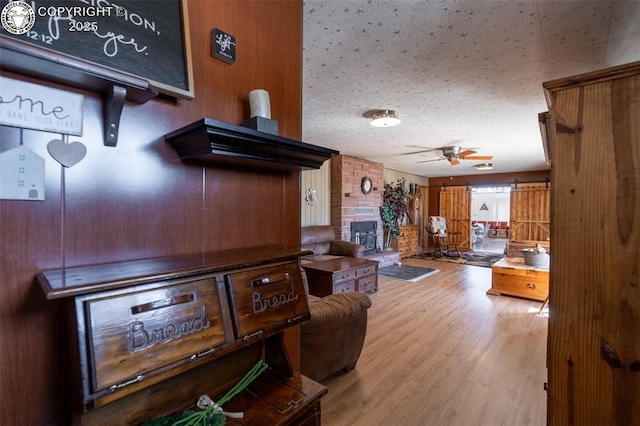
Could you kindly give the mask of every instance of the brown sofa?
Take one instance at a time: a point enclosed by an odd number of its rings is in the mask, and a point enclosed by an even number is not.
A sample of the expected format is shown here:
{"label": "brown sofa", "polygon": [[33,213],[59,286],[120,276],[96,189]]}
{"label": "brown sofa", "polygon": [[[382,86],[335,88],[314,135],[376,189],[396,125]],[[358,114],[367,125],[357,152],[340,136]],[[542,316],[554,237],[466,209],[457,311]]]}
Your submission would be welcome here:
{"label": "brown sofa", "polygon": [[[362,350],[367,326],[367,310],[372,304],[371,299],[366,294],[358,292],[344,292],[323,297],[309,296],[310,319],[301,324],[300,352],[301,360],[301,373],[317,381],[348,371],[354,368]],[[330,225],[301,227],[301,248],[314,252],[302,259],[302,264],[310,262],[321,262],[345,256],[364,257],[365,247],[355,243],[337,240],[335,228]],[[307,277],[303,270],[303,281],[308,294]]]}
{"label": "brown sofa", "polygon": [[[367,325],[367,309],[372,305],[372,301],[366,294],[358,292],[345,292],[337,294],[333,294],[320,298],[312,295],[308,295],[310,313],[310,319],[301,324],[300,351],[300,371],[306,376],[318,381],[352,370],[356,365],[363,347]],[[306,280],[306,275],[303,270],[303,281],[308,293],[308,286]]]}
{"label": "brown sofa", "polygon": [[319,261],[333,259],[339,256],[364,257],[365,246],[348,241],[337,240],[334,227],[330,225],[317,225],[315,226],[307,226],[301,228],[301,248],[307,250],[313,251],[313,255],[306,256],[303,260],[310,261]]}

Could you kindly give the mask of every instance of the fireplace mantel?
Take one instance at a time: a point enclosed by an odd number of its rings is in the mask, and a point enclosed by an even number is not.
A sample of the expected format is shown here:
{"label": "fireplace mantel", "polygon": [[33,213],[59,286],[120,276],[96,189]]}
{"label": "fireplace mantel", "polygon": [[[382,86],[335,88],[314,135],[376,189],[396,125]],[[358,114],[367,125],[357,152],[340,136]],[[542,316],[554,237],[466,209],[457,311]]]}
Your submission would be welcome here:
{"label": "fireplace mantel", "polygon": [[165,140],[169,142],[177,152],[182,161],[205,162],[203,163],[244,165],[277,170],[296,170],[319,169],[326,160],[330,159],[332,155],[339,155],[338,151],[317,146],[240,126],[225,123],[209,118],[204,118],[165,135]]}

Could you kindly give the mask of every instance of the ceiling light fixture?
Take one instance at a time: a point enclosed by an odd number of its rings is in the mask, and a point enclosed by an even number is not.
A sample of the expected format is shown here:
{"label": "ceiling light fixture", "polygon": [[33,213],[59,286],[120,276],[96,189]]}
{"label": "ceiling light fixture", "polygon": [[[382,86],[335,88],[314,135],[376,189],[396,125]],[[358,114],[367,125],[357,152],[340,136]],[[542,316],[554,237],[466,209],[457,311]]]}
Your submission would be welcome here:
{"label": "ceiling light fixture", "polygon": [[379,110],[372,115],[371,125],[377,127],[390,127],[398,125],[401,122],[396,111],[392,110]]}
{"label": "ceiling light fixture", "polygon": [[492,163],[481,163],[483,164],[478,164],[474,166],[476,169],[481,170],[492,170],[493,168],[493,167]]}

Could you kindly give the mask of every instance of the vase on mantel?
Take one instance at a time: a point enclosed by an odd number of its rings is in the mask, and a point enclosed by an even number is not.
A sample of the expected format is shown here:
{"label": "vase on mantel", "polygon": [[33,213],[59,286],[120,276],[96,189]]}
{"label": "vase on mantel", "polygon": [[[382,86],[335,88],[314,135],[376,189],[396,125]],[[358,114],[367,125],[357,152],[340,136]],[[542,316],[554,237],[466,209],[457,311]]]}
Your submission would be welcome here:
{"label": "vase on mantel", "polygon": [[270,96],[268,91],[264,89],[254,89],[249,94],[250,118],[243,121],[243,126],[264,132],[277,135],[278,133],[278,122],[271,119]]}

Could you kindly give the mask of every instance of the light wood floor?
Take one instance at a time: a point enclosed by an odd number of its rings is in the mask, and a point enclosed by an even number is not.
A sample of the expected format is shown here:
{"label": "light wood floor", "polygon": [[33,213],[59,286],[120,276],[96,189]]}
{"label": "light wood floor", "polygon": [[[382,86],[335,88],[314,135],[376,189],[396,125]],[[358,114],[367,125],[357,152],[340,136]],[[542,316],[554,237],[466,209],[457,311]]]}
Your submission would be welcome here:
{"label": "light wood floor", "polygon": [[374,305],[369,309],[368,328],[363,351],[355,370],[324,382],[331,390],[322,400],[322,424],[326,426],[375,425],[510,425],[544,425],[546,421],[546,393],[543,388],[546,377],[546,352],[547,316],[537,314],[542,303],[504,296],[489,296],[485,294],[491,283],[491,269],[487,268],[415,259],[403,259],[404,264],[437,268],[440,272],[415,283],[379,276],[379,292],[370,295]]}

